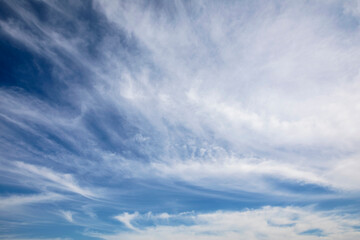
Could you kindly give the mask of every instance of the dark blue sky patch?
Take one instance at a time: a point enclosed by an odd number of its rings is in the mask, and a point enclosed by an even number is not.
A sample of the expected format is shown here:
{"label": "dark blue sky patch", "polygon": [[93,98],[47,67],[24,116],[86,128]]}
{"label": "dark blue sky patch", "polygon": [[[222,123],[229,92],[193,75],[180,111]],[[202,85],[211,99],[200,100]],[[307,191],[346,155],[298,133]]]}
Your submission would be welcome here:
{"label": "dark blue sky patch", "polygon": [[7,184],[0,184],[0,192],[2,195],[3,196],[8,196],[12,194],[21,194],[25,195],[28,194],[35,194],[40,193],[39,191],[35,191],[34,189],[24,187],[24,186],[19,185],[15,184],[11,185]]}
{"label": "dark blue sky patch", "polygon": [[0,57],[1,71],[0,69],[1,79],[0,83],[2,87],[16,87],[25,90],[25,91],[38,96],[43,96],[47,94],[48,89],[44,86],[46,81],[49,86],[57,82],[52,77],[52,72],[53,66],[48,60],[35,55],[26,49],[18,43],[10,41],[9,37],[3,36],[5,37],[0,38],[0,50],[2,53]]}

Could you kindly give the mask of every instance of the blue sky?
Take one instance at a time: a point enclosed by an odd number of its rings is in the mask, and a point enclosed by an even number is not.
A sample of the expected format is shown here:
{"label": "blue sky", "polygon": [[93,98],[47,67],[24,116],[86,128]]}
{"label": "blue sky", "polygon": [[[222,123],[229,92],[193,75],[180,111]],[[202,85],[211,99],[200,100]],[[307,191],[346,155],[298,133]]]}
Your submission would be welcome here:
{"label": "blue sky", "polygon": [[84,1],[6,0],[0,3],[0,239],[130,239],[188,239],[213,240],[250,239],[360,239],[360,234],[360,24],[360,2],[356,0],[342,1],[249,1],[112,1],[100,0]]}

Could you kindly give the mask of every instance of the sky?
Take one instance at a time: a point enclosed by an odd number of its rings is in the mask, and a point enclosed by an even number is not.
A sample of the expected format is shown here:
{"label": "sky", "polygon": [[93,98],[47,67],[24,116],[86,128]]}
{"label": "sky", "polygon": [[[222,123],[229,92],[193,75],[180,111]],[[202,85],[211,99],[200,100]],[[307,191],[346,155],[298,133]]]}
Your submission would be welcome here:
{"label": "sky", "polygon": [[277,0],[182,1],[104,0],[0,0],[0,238],[19,240],[68,240],[72,239],[107,240],[153,240],[157,239],[190,240],[337,239],[360,240],[360,0],[318,0],[281,1]]}

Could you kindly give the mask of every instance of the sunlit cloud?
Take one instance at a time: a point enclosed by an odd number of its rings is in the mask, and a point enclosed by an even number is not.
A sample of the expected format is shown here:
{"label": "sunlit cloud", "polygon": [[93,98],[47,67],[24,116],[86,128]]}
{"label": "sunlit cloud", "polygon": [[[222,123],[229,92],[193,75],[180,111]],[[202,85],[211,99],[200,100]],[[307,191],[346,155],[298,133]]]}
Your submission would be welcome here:
{"label": "sunlit cloud", "polygon": [[[329,212],[322,212],[314,213],[311,208],[306,208],[288,207],[284,208],[278,207],[266,207],[256,210],[248,210],[240,212],[226,212],[220,211],[202,214],[188,213],[168,216],[165,222],[158,218],[149,218],[151,214],[132,216],[132,219],[139,221],[147,221],[154,222],[151,227],[146,227],[140,230],[131,232],[125,232],[114,235],[93,235],[106,239],[155,239],[160,238],[185,239],[237,239],[241,238],[252,239],[274,238],[279,239],[314,239],[314,237],[321,237],[325,239],[354,239],[359,237],[359,233],[356,229],[359,223],[358,219],[353,219],[348,216],[342,216]],[[132,225],[128,228],[133,229]]]}

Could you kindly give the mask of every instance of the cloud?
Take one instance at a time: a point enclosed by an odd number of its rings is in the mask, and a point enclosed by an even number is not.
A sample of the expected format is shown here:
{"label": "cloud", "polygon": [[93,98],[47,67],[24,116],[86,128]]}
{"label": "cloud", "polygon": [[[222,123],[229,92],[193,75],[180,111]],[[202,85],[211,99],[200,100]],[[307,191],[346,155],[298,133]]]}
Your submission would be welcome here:
{"label": "cloud", "polygon": [[135,219],[139,214],[138,212],[132,213],[134,214],[128,214],[130,213],[126,212],[120,215],[115,216],[114,218],[119,221],[123,223],[126,227],[133,230],[137,230],[137,228],[136,228],[132,225],[131,221]]}
{"label": "cloud", "polygon": [[70,192],[75,193],[88,198],[93,198],[97,196],[94,192],[88,189],[79,186],[78,184],[71,174],[65,174],[54,172],[53,170],[43,167],[41,167],[21,162],[17,162],[13,165],[16,167],[15,172],[17,172],[24,177],[28,177],[35,184],[40,187],[48,187],[63,190]]}
{"label": "cloud", "polygon": [[[150,53],[144,57],[157,66],[161,77],[151,80],[149,67],[145,63],[137,73],[111,69],[104,81],[113,87],[108,96],[113,102],[122,97],[137,111],[148,119],[153,126],[166,133],[169,148],[177,153],[162,154],[161,162],[154,160],[153,164],[163,169],[169,166],[168,171],[179,172],[182,166],[196,166],[200,169],[214,167],[215,174],[226,179],[228,175],[215,173],[217,169],[225,169],[227,161],[220,159],[218,165],[212,163],[207,156],[193,160],[185,153],[188,148],[195,153],[202,148],[201,143],[209,141],[224,141],[227,145],[227,155],[260,156],[254,164],[239,160],[238,166],[248,166],[255,171],[247,176],[255,179],[258,174],[277,176],[339,188],[357,190],[344,182],[334,181],[325,173],[334,171],[334,166],[349,157],[357,157],[360,130],[357,123],[360,118],[357,104],[359,87],[357,64],[360,52],[356,27],[340,25],[334,20],[332,10],[342,11],[346,7],[337,1],[326,3],[320,1],[309,5],[304,2],[292,3],[282,3],[277,7],[276,1],[262,3],[260,8],[246,1],[229,5],[216,3],[191,3],[191,12],[187,4],[180,2],[167,8],[139,3],[95,1],[108,19],[137,40],[140,46]],[[179,125],[189,132],[186,137],[182,134]],[[190,145],[192,139],[199,139],[197,144]],[[212,174],[204,170],[200,176],[207,174]],[[344,18],[350,18],[345,12]],[[117,61],[115,56],[111,61]]]}
{"label": "cloud", "polygon": [[[172,21],[166,21],[169,17],[167,11],[159,11],[163,18],[157,18],[150,8],[146,8],[141,5],[108,3],[99,1],[109,19],[136,36],[143,46],[150,51],[156,64],[163,70],[167,81],[161,82],[155,87],[149,86],[147,76],[138,75],[118,85],[120,92],[133,92],[131,99],[123,95],[132,102],[139,103],[140,111],[150,115],[148,107],[175,124],[179,122],[197,133],[202,124],[237,146],[246,143],[252,146],[260,144],[259,148],[271,146],[292,146],[300,144],[308,146],[313,144],[330,145],[346,144],[352,141],[358,142],[357,134],[346,129],[357,129],[357,110],[349,103],[356,101],[358,87],[356,69],[347,69],[355,65],[359,50],[359,45],[343,46],[343,33],[324,15],[318,16],[317,11],[310,6],[299,4],[310,11],[305,14],[291,5],[283,4],[281,11],[276,13],[272,2],[264,5],[259,11],[263,17],[261,21],[250,14],[246,19],[230,15],[233,8],[243,12],[241,3],[235,4],[231,9],[224,6],[223,11],[230,14],[225,19],[216,12],[217,4],[212,2],[203,14],[199,13],[190,23],[188,14],[183,3],[174,6],[177,13]],[[200,11],[202,3],[193,5],[195,11]],[[358,37],[350,32],[346,36],[354,40]],[[338,143],[339,137],[346,135],[345,142]],[[150,101],[156,103],[154,108],[145,103]],[[318,29],[324,25],[328,27],[319,33]],[[333,72],[332,77],[326,74],[329,69]],[[293,34],[280,35],[289,31]],[[312,54],[316,49],[317,55]],[[328,79],[325,86],[324,79]],[[343,90],[346,96],[342,95]]]}
{"label": "cloud", "polygon": [[[4,33],[21,43],[31,51],[51,61],[59,67],[68,72],[72,67],[67,65],[61,60],[61,56],[64,57],[75,60],[77,66],[87,65],[88,64],[86,60],[79,51],[84,42],[82,38],[66,38],[67,31],[66,28],[59,26],[55,28],[41,22],[41,20],[31,10],[31,3],[21,2],[6,2],[8,3],[3,3],[17,14],[17,18],[13,18],[8,21],[0,21],[0,25]],[[38,3],[48,10],[52,10],[53,17],[60,17],[66,21],[76,21],[70,14],[67,14],[61,10],[61,4],[57,3],[49,3],[45,1],[39,1]],[[68,11],[72,9],[69,7]],[[32,30],[25,30],[30,28]]]}
{"label": "cloud", "polygon": [[74,213],[70,211],[65,211],[64,210],[60,211],[61,214],[68,222],[73,223],[74,221],[73,217]]}
{"label": "cloud", "polygon": [[56,201],[63,200],[63,196],[53,193],[49,193],[45,194],[27,195],[16,195],[4,196],[0,197],[0,209],[7,209],[13,207],[18,207],[23,205],[34,204],[38,204],[46,202],[52,202]]}
{"label": "cloud", "polygon": [[[318,212],[310,207],[301,208],[299,207],[264,207],[260,209],[240,211],[220,211],[208,213],[199,213],[171,215],[166,223],[155,222],[155,226],[145,226],[140,230],[136,232],[124,232],[114,235],[97,235],[104,239],[151,239],[167,238],[176,239],[237,239],[241,238],[252,239],[265,239],[269,238],[284,239],[311,239],[320,232],[324,239],[354,239],[359,236],[359,233],[354,227],[358,225],[359,221],[351,215],[339,215],[334,212]],[[131,220],[135,217],[139,219],[146,217],[139,215],[136,216],[131,215]]]}

